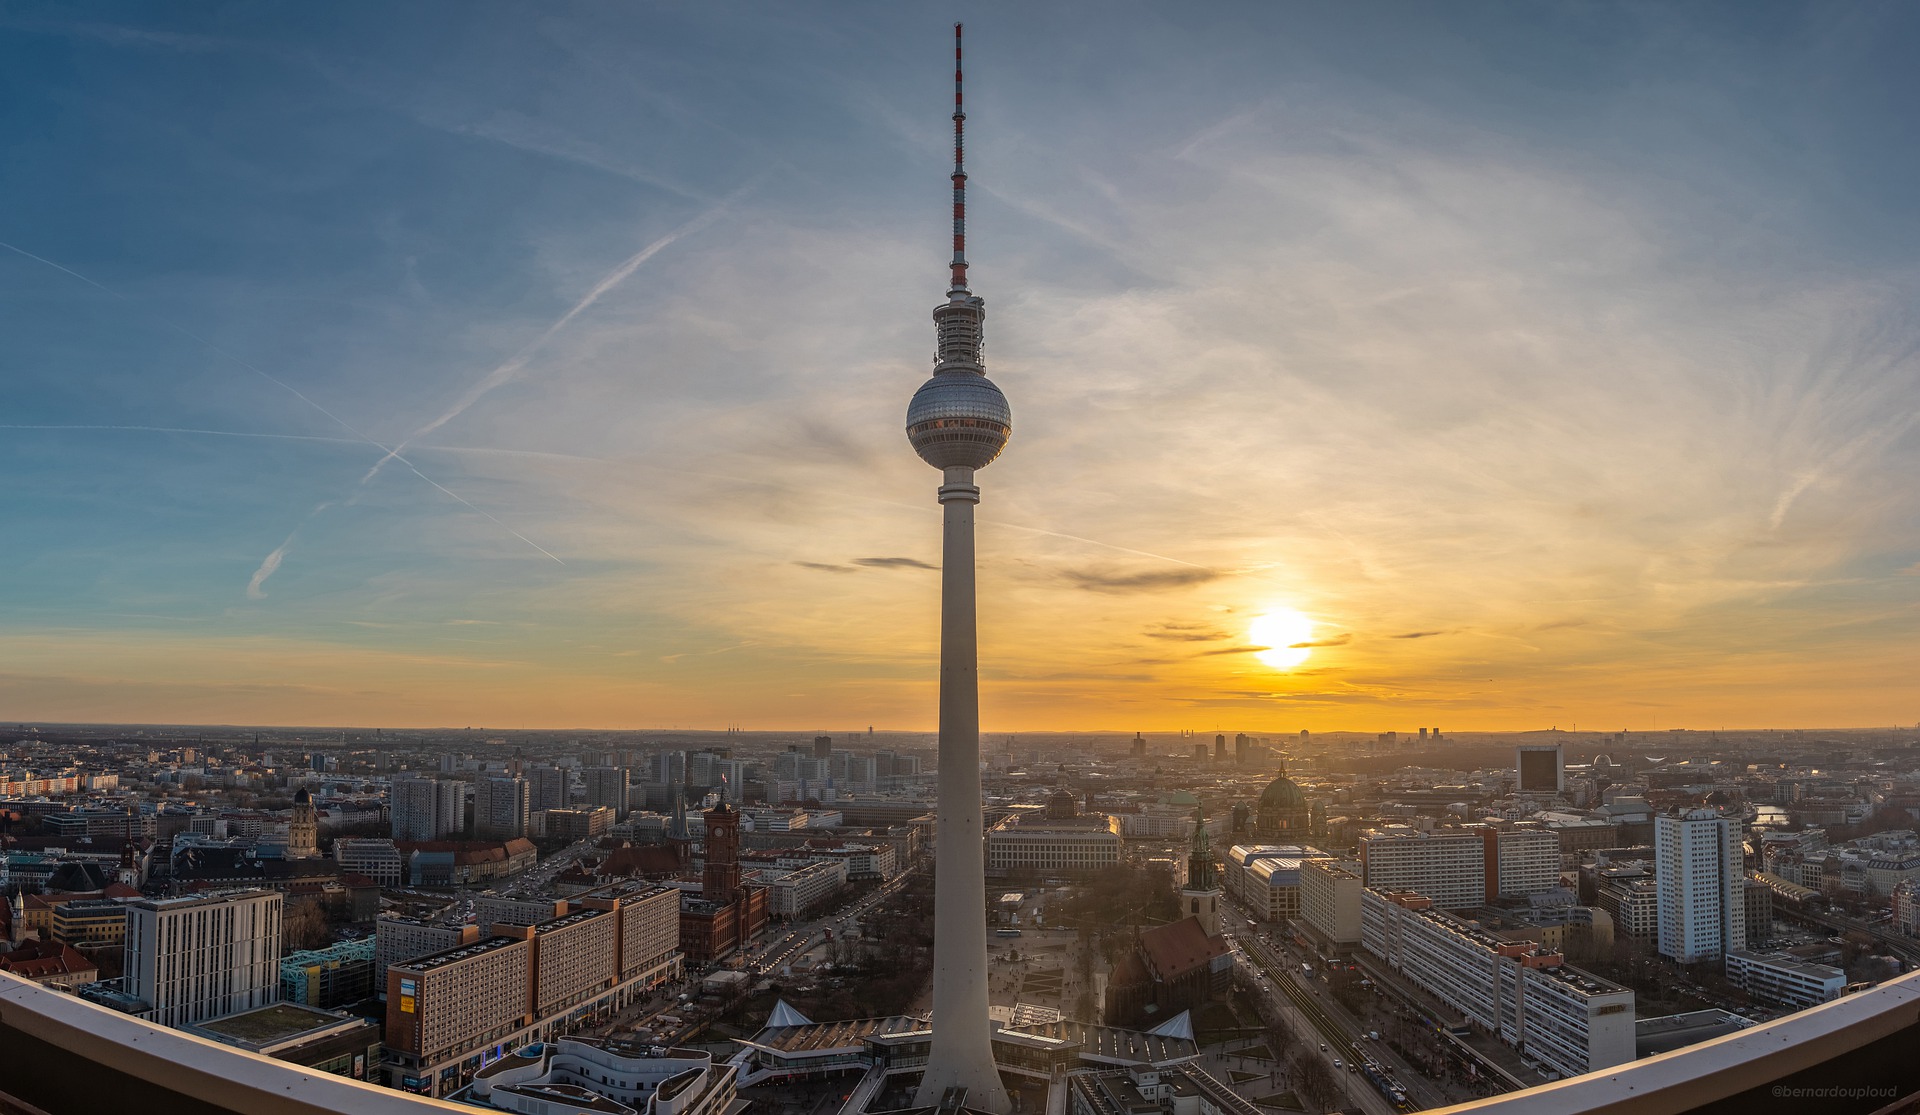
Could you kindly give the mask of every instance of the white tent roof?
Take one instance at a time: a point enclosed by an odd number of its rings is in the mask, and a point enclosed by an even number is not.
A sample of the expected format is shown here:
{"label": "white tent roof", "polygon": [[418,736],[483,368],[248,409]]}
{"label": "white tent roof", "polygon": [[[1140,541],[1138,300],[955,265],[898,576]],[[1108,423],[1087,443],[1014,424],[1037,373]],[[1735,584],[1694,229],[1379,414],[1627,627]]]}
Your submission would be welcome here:
{"label": "white tent roof", "polygon": [[777,1002],[766,1023],[769,1028],[805,1025],[812,1025],[811,1019],[806,1018],[782,999]]}

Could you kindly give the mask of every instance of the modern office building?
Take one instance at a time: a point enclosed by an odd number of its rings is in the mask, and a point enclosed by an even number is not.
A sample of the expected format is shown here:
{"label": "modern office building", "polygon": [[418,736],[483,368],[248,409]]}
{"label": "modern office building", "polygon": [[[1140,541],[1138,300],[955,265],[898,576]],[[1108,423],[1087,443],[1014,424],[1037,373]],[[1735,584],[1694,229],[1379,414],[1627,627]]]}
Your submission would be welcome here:
{"label": "modern office building", "polygon": [[1516,749],[1517,789],[1523,793],[1559,794],[1565,791],[1565,774],[1564,751],[1560,743],[1548,744],[1521,744]]}
{"label": "modern office building", "polygon": [[1682,964],[1721,959],[1729,952],[1746,949],[1744,858],[1737,823],[1714,810],[1698,809],[1676,814],[1661,814],[1655,818],[1655,868],[1659,906],[1658,953]]}
{"label": "modern office building", "polygon": [[407,884],[407,866],[405,860],[392,839],[344,838],[334,840],[332,853],[341,873],[365,875],[383,888],[397,888]]}
{"label": "modern office building", "polygon": [[51,940],[80,948],[117,948],[124,944],[127,932],[128,916],[124,899],[102,897],[66,902],[55,905],[52,910]]}
{"label": "modern office building", "polygon": [[457,781],[437,779],[420,775],[400,775],[393,779],[390,789],[390,815],[393,837],[397,841],[434,841],[463,832],[465,828],[465,784]]}
{"label": "modern office building", "polygon": [[131,1013],[162,1026],[181,1026],[266,1005],[279,999],[283,896],[276,891],[255,890],[200,897],[131,900],[126,903],[127,930],[122,991]]}
{"label": "modern office building", "polygon": [[370,937],[339,942],[322,949],[298,951],[284,956],[280,962],[280,998],[286,1002],[327,1009],[354,1004],[375,997],[375,964],[377,940]]}
{"label": "modern office building", "polygon": [[1288,921],[1300,916],[1302,868],[1309,861],[1324,857],[1325,853],[1315,848],[1295,845],[1235,845],[1227,854],[1223,871],[1224,889],[1266,921]]}
{"label": "modern office building", "polygon": [[1530,942],[1498,938],[1476,924],[1443,912],[1421,894],[1367,889],[1362,894],[1362,945],[1406,978],[1461,1012],[1474,1026],[1491,1033],[1561,1076],[1574,1076],[1630,1062],[1635,1058],[1634,993],[1565,964],[1563,956]]}

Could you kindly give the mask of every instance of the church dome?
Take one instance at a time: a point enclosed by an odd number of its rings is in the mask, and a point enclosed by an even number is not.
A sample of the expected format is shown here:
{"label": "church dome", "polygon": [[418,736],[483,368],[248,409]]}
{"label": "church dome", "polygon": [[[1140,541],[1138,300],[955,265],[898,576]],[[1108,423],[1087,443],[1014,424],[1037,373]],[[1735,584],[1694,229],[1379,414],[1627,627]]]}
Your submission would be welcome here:
{"label": "church dome", "polygon": [[1275,779],[1263,792],[1259,801],[1259,808],[1262,812],[1278,810],[1304,810],[1308,807],[1305,795],[1292,780],[1283,775]]}
{"label": "church dome", "polygon": [[309,804],[311,800],[310,794],[307,788],[303,786],[295,794],[293,800],[294,804]]}

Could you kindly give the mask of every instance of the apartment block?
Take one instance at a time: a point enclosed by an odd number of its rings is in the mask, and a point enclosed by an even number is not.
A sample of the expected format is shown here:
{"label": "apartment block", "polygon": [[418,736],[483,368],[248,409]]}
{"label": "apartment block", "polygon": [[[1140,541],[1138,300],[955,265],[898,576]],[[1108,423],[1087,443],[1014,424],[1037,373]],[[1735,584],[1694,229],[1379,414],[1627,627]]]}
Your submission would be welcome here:
{"label": "apartment block", "polygon": [[1678,814],[1665,814],[1655,817],[1655,866],[1659,902],[1658,949],[1659,953],[1683,964],[1717,959],[1746,947],[1744,857],[1738,823],[1712,810],[1700,809]]}
{"label": "apartment block", "polygon": [[480,1051],[526,1027],[532,1020],[534,951],[532,927],[502,927],[506,932],[448,951],[392,965],[387,970],[387,1023],[384,1042],[391,1083],[405,1091],[439,1096],[463,1075],[464,1062],[471,1058],[477,1070]]}
{"label": "apartment block", "polygon": [[1528,941],[1511,941],[1495,936],[1475,924],[1437,909],[1425,895],[1367,889],[1362,893],[1362,944],[1406,978],[1460,1011],[1476,1026],[1495,1035],[1560,1076],[1573,1076],[1630,1062],[1635,1058],[1634,993],[1565,964],[1562,955]]}
{"label": "apartment block", "polygon": [[534,1012],[541,1018],[557,1015],[612,987],[618,980],[619,919],[617,912],[601,909],[582,909],[534,926],[535,959]]}
{"label": "apartment block", "polygon": [[398,841],[432,841],[465,831],[465,786],[461,782],[416,775],[400,775],[393,779],[390,789],[390,814],[393,838]]}
{"label": "apartment block", "polygon": [[386,972],[391,965],[473,944],[480,939],[480,931],[477,926],[392,915],[383,915],[376,921],[374,979],[380,997],[385,998]]}
{"label": "apartment block", "polygon": [[1445,829],[1428,832],[1401,826],[1366,831],[1357,842],[1365,887],[1385,891],[1414,891],[1426,896],[1440,909],[1469,909],[1484,905],[1490,896],[1487,881],[1488,860],[1497,852],[1489,849],[1494,830],[1483,827]]}
{"label": "apartment block", "polygon": [[527,836],[531,801],[529,785],[525,779],[509,776],[489,776],[476,783],[474,803],[474,830],[477,840],[510,840]]}

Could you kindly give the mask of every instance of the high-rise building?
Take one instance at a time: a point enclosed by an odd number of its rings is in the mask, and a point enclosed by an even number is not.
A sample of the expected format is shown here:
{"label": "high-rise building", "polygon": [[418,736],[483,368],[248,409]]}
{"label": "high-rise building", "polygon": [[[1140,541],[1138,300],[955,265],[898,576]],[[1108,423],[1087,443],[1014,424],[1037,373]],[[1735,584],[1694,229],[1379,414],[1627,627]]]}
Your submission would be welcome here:
{"label": "high-rise building", "polygon": [[586,770],[585,777],[587,804],[592,807],[604,806],[614,810],[616,820],[623,820],[627,813],[629,785],[629,773],[626,768],[613,766],[598,766]]}
{"label": "high-rise building", "polygon": [[1523,793],[1560,793],[1565,791],[1564,752],[1560,743],[1548,744],[1521,744],[1516,749],[1517,789]]}
{"label": "high-rise building", "polygon": [[401,775],[394,778],[391,786],[390,809],[393,838],[399,841],[433,841],[463,831],[465,827],[464,808],[464,783],[451,780],[442,780],[416,775]]}
{"label": "high-rise building", "polygon": [[530,786],[530,812],[540,812],[553,809],[563,809],[569,807],[569,780],[567,770],[556,767],[543,765],[534,767],[528,774]]}
{"label": "high-rise building", "polygon": [[1655,817],[1655,861],[1658,904],[1658,952],[1682,964],[1722,958],[1727,952],[1746,949],[1744,856],[1736,823],[1714,810],[1698,809],[1679,814],[1662,814]]}
{"label": "high-rise building", "polygon": [[832,741],[832,736],[821,735],[816,737],[813,742],[813,756],[818,759],[827,759],[833,754]]}
{"label": "high-rise building", "polygon": [[530,797],[527,780],[517,777],[494,776],[485,778],[475,785],[474,831],[476,838],[484,840],[505,840],[526,837],[530,810]]}
{"label": "high-rise building", "polygon": [[932,311],[938,339],[935,372],[916,392],[907,408],[907,434],[918,456],[944,474],[937,498],[943,509],[942,597],[937,856],[932,1022],[933,1038],[916,1105],[939,1106],[958,1087],[968,1107],[999,1115],[1011,1106],[992,1057],[987,995],[984,836],[980,761],[974,554],[974,508],[980,497],[973,476],[1000,455],[1011,434],[1011,411],[1004,394],[985,375],[982,352],[984,300],[969,292],[964,247],[964,120],[960,60],[960,27],[956,24],[953,197],[953,251],[947,300]]}
{"label": "high-rise building", "polygon": [[1238,733],[1235,738],[1235,761],[1239,764],[1245,764],[1249,756],[1250,741],[1246,733]]}
{"label": "high-rise building", "polygon": [[1224,763],[1227,757],[1227,743],[1225,734],[1216,734],[1214,749],[1214,761]]}
{"label": "high-rise building", "polygon": [[1131,743],[1130,757],[1136,760],[1144,759],[1146,751],[1146,742],[1142,733],[1137,732]]}
{"label": "high-rise building", "polygon": [[142,1005],[139,1016],[156,1024],[176,1027],[267,1005],[279,998],[283,896],[276,891],[252,890],[212,896],[127,901],[124,994]]}

